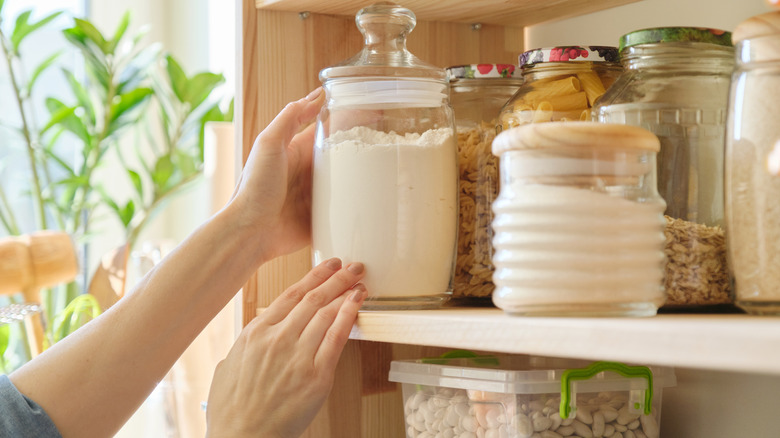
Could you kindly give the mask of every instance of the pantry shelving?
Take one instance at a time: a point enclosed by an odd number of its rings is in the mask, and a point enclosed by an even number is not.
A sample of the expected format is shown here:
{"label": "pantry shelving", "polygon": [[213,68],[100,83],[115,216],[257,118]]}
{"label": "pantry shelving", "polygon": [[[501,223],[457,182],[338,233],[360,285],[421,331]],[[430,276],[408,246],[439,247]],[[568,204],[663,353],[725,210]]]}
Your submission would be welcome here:
{"label": "pantry shelving", "polygon": [[494,308],[450,308],[432,311],[382,311],[361,313],[351,335],[352,339],[377,342],[410,344],[558,357],[571,357],[596,360],[613,360],[622,362],[717,370],[749,372],[780,375],[780,349],[768,347],[780,344],[780,318],[758,317],[740,314],[664,314],[649,318],[586,318],[514,317]]}
{"label": "pantry shelving", "polygon": [[[331,396],[304,436],[308,438],[396,438],[404,435],[399,386],[387,381],[390,360],[430,356],[454,348],[504,353],[607,360],[673,366],[688,369],[751,373],[776,379],[780,372],[780,318],[761,318],[738,314],[667,314],[649,318],[513,318],[494,308],[448,308],[439,310],[361,312],[340,362]],[[362,38],[354,24],[354,14],[373,0],[243,0],[239,1],[239,64],[236,97],[236,122],[237,146],[245,160],[256,136],[286,103],[300,98],[319,85],[318,71],[348,58],[362,48]],[[420,58],[439,67],[469,63],[515,63],[524,46],[524,26],[553,19],[573,16],[635,2],[626,0],[411,0],[399,2],[417,13],[419,23],[408,39],[409,50]],[[264,307],[311,268],[310,247],[264,264],[243,288],[243,323],[247,323]]]}

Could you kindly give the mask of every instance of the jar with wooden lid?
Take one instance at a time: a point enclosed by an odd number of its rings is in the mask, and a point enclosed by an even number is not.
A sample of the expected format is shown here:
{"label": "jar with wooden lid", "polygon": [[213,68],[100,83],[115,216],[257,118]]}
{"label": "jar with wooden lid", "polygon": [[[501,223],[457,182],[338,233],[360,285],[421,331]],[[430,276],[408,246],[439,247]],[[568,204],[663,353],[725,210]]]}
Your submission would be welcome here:
{"label": "jar with wooden lid", "polygon": [[619,48],[625,71],[595,106],[594,114],[599,122],[635,125],[649,130],[659,137],[661,144],[658,160],[658,189],[667,204],[665,289],[668,297],[665,307],[685,309],[699,308],[715,310],[733,305],[726,255],[726,241],[724,229],[723,182],[724,138],[729,83],[734,64],[731,34],[722,30],[684,27],[670,27],[638,30],[621,36]]}
{"label": "jar with wooden lid", "polygon": [[492,280],[493,269],[492,260],[493,249],[491,224],[493,217],[491,207],[498,193],[498,158],[491,153],[491,145],[496,133],[496,125],[500,109],[522,84],[522,80],[515,76],[515,66],[510,64],[478,64],[448,67],[447,71],[450,89],[450,101],[453,108],[458,141],[459,204],[458,249],[453,284],[453,299],[470,304],[489,303],[494,287]]}
{"label": "jar with wooden lid", "polygon": [[733,35],[737,57],[737,67],[732,81],[727,125],[725,178],[726,214],[730,260],[735,280],[736,304],[750,314],[780,315],[780,123],[780,100],[777,93],[780,88],[780,12],[771,12],[751,18],[737,26]]}
{"label": "jar with wooden lid", "polygon": [[532,124],[501,132],[493,142],[493,153],[500,157],[501,191],[494,205],[494,284],[493,303],[507,313],[515,315],[592,316],[653,316],[665,298],[662,286],[664,257],[663,212],[666,206],[656,189],[655,157],[659,147],[658,139],[650,132],[637,127],[589,122],[573,123],[554,122],[542,124]]}
{"label": "jar with wooden lid", "polygon": [[500,115],[501,129],[507,129],[525,124],[555,121],[591,121],[591,109],[596,101],[611,85],[623,70],[618,60],[618,48],[606,46],[561,46],[531,50],[520,55],[519,62],[524,83],[503,108]]}

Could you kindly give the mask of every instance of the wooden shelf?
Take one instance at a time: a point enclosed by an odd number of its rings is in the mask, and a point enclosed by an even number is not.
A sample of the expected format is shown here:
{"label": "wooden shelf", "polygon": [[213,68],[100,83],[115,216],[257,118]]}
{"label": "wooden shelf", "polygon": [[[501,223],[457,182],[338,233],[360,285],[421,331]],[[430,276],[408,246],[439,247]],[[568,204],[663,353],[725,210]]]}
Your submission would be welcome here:
{"label": "wooden shelf", "polygon": [[751,316],[738,314],[718,315],[667,314],[649,318],[566,318],[512,317],[495,308],[452,308],[427,311],[361,311],[350,337],[354,339],[390,343],[409,344],[558,357],[604,360],[704,369],[780,375],[780,318]]}
{"label": "wooden shelf", "polygon": [[[398,3],[412,10],[419,20],[506,25],[511,26],[526,26],[547,21],[562,19],[598,11],[635,2],[639,0],[491,0],[397,0]],[[353,16],[360,9],[374,2],[370,0],[256,0],[256,8],[292,12],[307,12],[324,14]]]}

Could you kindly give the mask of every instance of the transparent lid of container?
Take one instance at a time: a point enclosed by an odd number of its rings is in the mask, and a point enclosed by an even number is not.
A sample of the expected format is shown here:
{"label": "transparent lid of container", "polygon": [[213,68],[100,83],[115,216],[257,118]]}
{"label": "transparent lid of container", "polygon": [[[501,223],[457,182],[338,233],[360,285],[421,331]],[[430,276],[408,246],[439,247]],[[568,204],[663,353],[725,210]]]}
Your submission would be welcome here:
{"label": "transparent lid of container", "polygon": [[[389,381],[412,384],[511,394],[529,394],[562,393],[561,381],[568,369],[588,367],[592,363],[585,361],[526,357],[522,356],[479,356],[471,358],[445,359],[425,359],[398,361],[392,361],[389,376]],[[576,381],[576,392],[620,391],[643,390],[648,389],[648,379],[643,377],[627,377],[611,371],[601,371],[586,380]],[[652,373],[652,385],[656,387],[670,387],[676,385],[676,378],[673,369],[665,367],[647,367]]]}
{"label": "transparent lid of container", "polygon": [[446,75],[443,69],[427,64],[416,57],[406,49],[406,38],[416,25],[416,16],[411,10],[390,2],[380,2],[361,9],[356,15],[357,26],[364,36],[364,48],[350,59],[336,65],[323,69],[320,73],[320,80],[324,82],[340,78],[380,77],[393,78],[423,79],[446,82]]}

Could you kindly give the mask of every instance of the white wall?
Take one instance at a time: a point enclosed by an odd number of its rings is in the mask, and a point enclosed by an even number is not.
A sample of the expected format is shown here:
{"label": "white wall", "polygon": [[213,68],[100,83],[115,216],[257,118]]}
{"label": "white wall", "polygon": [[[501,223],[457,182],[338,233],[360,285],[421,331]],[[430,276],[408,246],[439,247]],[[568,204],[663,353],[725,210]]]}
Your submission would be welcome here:
{"label": "white wall", "polygon": [[527,27],[525,33],[526,49],[560,45],[608,45],[617,46],[620,36],[633,30],[652,27],[673,26],[692,26],[717,28],[730,31],[740,22],[747,18],[771,10],[762,0],[643,0],[636,3],[574,18]]}
{"label": "white wall", "polygon": [[[780,436],[776,428],[770,428],[776,421],[776,396],[780,390],[780,377],[683,369],[678,371],[678,386],[664,392],[662,414],[662,437],[667,438],[743,437],[758,438],[772,438]],[[650,27],[673,26],[692,26],[717,28],[732,31],[739,22],[747,18],[771,10],[760,0],[645,0],[632,4],[575,18],[542,24],[526,28],[525,41],[527,49],[559,45],[608,45],[617,46],[620,36],[630,31]]]}

